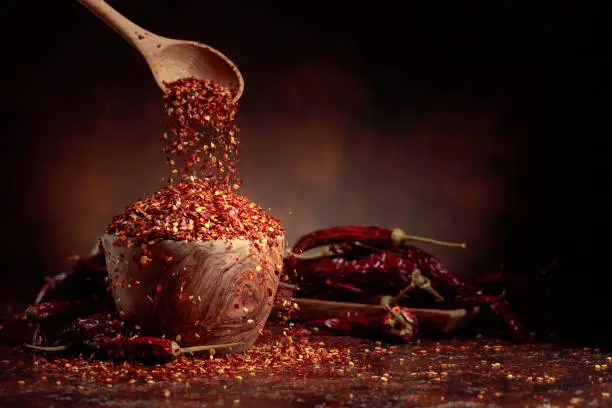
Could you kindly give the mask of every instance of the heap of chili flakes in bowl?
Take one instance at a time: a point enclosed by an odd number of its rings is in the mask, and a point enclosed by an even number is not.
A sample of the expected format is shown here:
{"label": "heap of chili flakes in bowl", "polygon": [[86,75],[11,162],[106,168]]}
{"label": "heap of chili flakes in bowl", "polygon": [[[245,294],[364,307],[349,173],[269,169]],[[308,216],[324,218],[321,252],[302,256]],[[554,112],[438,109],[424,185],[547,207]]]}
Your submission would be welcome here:
{"label": "heap of chili flakes in bowl", "polygon": [[115,216],[105,232],[116,237],[116,244],[131,247],[138,244],[144,248],[165,239],[190,242],[197,241],[222,240],[230,241],[235,239],[246,240],[258,245],[265,241],[274,246],[283,231],[279,221],[265,212],[262,208],[236,192],[242,183],[237,172],[237,162],[239,155],[239,129],[235,122],[237,106],[233,98],[233,91],[211,81],[192,78],[185,78],[165,84],[167,89],[163,99],[168,118],[168,127],[162,138],[162,148],[171,170],[168,185],[151,196],[140,199]]}
{"label": "heap of chili flakes in bowl", "polygon": [[215,188],[205,181],[192,181],[170,185],[148,197],[142,198],[126,208],[122,214],[116,215],[106,231],[109,234],[115,235],[119,241],[123,241],[128,247],[145,244],[150,245],[165,239],[190,242],[197,241],[242,239],[254,242],[267,241],[272,245],[283,231],[279,221],[265,212],[261,207],[228,188]]}

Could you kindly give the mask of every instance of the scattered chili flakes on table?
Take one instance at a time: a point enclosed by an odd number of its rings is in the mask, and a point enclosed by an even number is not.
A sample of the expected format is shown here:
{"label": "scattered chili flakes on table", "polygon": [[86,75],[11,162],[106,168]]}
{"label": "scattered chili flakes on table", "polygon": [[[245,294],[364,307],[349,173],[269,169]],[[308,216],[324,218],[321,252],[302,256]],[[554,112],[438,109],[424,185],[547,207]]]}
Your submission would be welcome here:
{"label": "scattered chili flakes on table", "polygon": [[256,344],[245,353],[205,358],[182,357],[160,366],[58,358],[48,359],[40,355],[6,354],[7,349],[0,350],[2,359],[11,359],[11,369],[0,370],[1,396],[6,402],[43,397],[48,406],[58,398],[78,395],[81,402],[90,402],[96,406],[117,399],[131,406],[170,398],[179,406],[217,402],[220,398],[239,399],[247,406],[267,406],[293,402],[313,406],[323,401],[334,406],[427,406],[439,404],[486,404],[498,406],[567,406],[580,398],[580,403],[591,406],[609,405],[611,357],[596,349],[563,349],[549,344],[535,343],[518,345],[491,339],[453,339],[447,340],[423,339],[418,343],[399,346],[348,337],[305,337],[296,329],[268,326]]}

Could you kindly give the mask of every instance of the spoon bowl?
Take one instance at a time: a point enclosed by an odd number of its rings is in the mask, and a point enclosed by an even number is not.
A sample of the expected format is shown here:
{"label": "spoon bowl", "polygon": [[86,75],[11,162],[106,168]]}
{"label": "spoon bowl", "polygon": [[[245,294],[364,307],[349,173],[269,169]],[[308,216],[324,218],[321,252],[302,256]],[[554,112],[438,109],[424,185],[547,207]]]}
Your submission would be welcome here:
{"label": "spoon bowl", "polygon": [[193,77],[210,80],[234,90],[234,101],[239,101],[244,89],[244,80],[240,72],[233,62],[219,51],[207,45],[197,42],[173,39],[160,36],[146,30],[132,22],[118,12],[102,0],[78,0],[86,7],[121,35],[135,48],[140,52],[147,62],[159,87],[165,91],[164,82],[168,83],[183,78]]}
{"label": "spoon bowl", "polygon": [[232,89],[236,92],[236,100],[240,98],[244,87],[242,76],[235,65],[227,58],[217,50],[201,43],[185,41],[177,41],[167,40],[167,46],[160,48],[153,62],[149,64],[159,86],[163,89],[165,88],[163,82],[172,82],[182,78],[191,77],[208,79]]}

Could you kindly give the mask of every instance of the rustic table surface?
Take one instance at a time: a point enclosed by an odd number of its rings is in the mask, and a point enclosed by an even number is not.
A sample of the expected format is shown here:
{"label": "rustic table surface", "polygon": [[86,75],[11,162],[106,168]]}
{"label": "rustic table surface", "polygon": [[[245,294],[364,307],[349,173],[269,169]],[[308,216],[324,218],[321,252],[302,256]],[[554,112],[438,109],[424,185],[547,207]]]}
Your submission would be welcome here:
{"label": "rustic table surface", "polygon": [[408,407],[413,406],[466,407],[529,406],[533,407],[612,406],[612,387],[609,382],[612,357],[594,349],[564,349],[548,344],[509,345],[501,341],[488,339],[424,339],[407,345],[393,346],[347,337],[307,337],[268,332],[248,354],[229,357],[213,356],[184,357],[165,365],[147,366],[107,362],[89,362],[73,357],[51,357],[22,352],[20,348],[3,348],[0,352],[0,405],[15,407],[138,407],[161,406],[184,407],[219,406],[268,407],[346,406],[365,407]]}

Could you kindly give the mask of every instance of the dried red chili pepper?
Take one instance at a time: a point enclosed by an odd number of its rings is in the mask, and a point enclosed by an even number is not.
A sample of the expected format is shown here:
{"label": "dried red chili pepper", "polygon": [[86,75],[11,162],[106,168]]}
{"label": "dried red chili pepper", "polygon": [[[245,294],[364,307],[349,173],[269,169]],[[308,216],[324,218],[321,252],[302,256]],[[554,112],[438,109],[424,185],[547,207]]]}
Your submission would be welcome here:
{"label": "dried red chili pepper", "polygon": [[374,226],[338,226],[312,232],[299,238],[291,251],[296,254],[300,254],[307,250],[321,246],[337,243],[346,242],[359,242],[366,245],[382,249],[387,249],[396,248],[404,246],[407,241],[418,241],[432,243],[446,246],[465,247],[465,244],[459,243],[452,243],[425,238],[408,235],[402,230],[398,228],[394,229],[385,228]]}
{"label": "dried red chili pepper", "polygon": [[523,327],[518,317],[512,311],[507,301],[503,300],[492,304],[490,306],[494,313],[498,315],[505,322],[511,336],[515,339],[519,341],[526,340],[527,336]]}
{"label": "dried red chili pepper", "polygon": [[[382,297],[391,298],[397,302],[406,293],[417,287],[425,288],[439,301],[443,300],[438,291],[460,296],[454,296],[442,303],[436,303],[436,307],[467,307],[486,303],[507,323],[510,335],[517,340],[525,339],[517,316],[513,314],[506,303],[500,301],[504,294],[498,296],[485,293],[482,289],[471,283],[463,281],[443,268],[438,260],[428,253],[414,246],[406,245],[403,239],[390,239],[389,230],[368,227],[360,228],[360,232],[365,232],[365,240],[352,242],[340,241],[348,235],[356,239],[356,227],[335,227],[326,230],[316,231],[300,239],[296,245],[298,252],[289,255],[285,264],[297,275],[297,284],[304,292],[299,296],[307,296],[331,300],[343,300],[348,296],[358,302],[380,301]],[[316,255],[300,255],[298,251],[310,249],[321,245],[329,245]],[[369,255],[356,254],[356,247],[370,250]],[[402,236],[406,234],[396,232],[396,236]],[[424,275],[432,280],[423,280]]]}
{"label": "dried red chili pepper", "polygon": [[171,340],[163,338],[143,336],[131,338],[121,338],[117,339],[106,337],[101,338],[97,340],[89,340],[82,343],[87,347],[97,359],[101,359],[137,361],[149,363],[163,363],[170,362],[181,354],[180,347],[177,343]]}
{"label": "dried red chili pepper", "polygon": [[[345,285],[360,286],[376,293],[395,293],[405,287],[405,283],[411,281],[414,270],[419,270],[422,274],[431,278],[433,287],[446,286],[461,296],[484,300],[490,298],[480,288],[468,282],[462,280],[447,271],[434,256],[416,247],[409,245],[387,251],[373,247],[367,247],[363,244],[351,244],[343,243],[341,247],[332,246],[326,248],[317,255],[302,259],[299,255],[290,255],[298,277],[298,285],[302,288],[308,288],[311,282],[315,289],[323,287],[320,283],[324,279],[326,284],[335,283],[334,278],[346,279]],[[342,254],[353,255],[345,257],[332,255],[339,252],[338,247],[342,250]],[[363,249],[371,251],[367,256],[363,256]],[[359,248],[362,252],[354,256]]]}
{"label": "dried red chili pepper", "polygon": [[414,246],[407,246],[397,250],[403,257],[416,263],[422,272],[433,279],[438,283],[447,285],[462,296],[478,296],[483,294],[482,290],[474,285],[460,279],[443,268],[440,262],[432,255]]}
{"label": "dried red chili pepper", "polygon": [[504,281],[503,271],[500,270],[500,271],[488,274],[471,279],[471,283],[473,284],[500,283]]}
{"label": "dried red chili pepper", "polygon": [[[506,293],[504,292],[498,295],[486,294],[468,297],[458,297],[450,298],[437,302],[433,306],[437,309],[470,309],[476,306],[492,306],[498,303],[505,297]],[[369,303],[374,304],[400,304],[405,306],[409,304],[412,307],[421,307],[423,308],[432,307],[431,302],[424,301],[421,299],[399,299],[395,296],[378,296],[370,298]]]}
{"label": "dried red chili pepper", "polygon": [[417,332],[417,319],[408,309],[398,306],[391,308],[382,308],[374,310],[363,311],[359,310],[343,313],[336,317],[311,321],[304,324],[300,327],[321,334],[361,336],[379,339],[392,342],[408,342]]}
{"label": "dried red chili pepper", "polygon": [[[181,348],[176,342],[165,338],[147,336],[121,337],[113,338],[104,336],[96,339],[90,339],[82,341],[76,349],[84,353],[88,353],[93,357],[104,360],[136,361],[150,364],[165,363],[170,362],[182,354],[194,353],[219,349],[235,347],[243,344],[242,342],[214,345],[197,346],[185,348]],[[59,352],[69,349],[69,345],[64,345],[48,347],[35,346],[26,344],[26,347],[37,351],[48,352]]]}
{"label": "dried red chili pepper", "polygon": [[356,245],[350,242],[338,242],[326,245],[320,248],[320,250],[312,254],[306,254],[302,253],[298,254],[291,251],[286,255],[283,261],[284,271],[290,275],[296,276],[298,264],[304,265],[310,261],[316,261],[325,258],[334,258],[355,259],[361,256],[366,256],[372,253],[371,249],[361,245]]}
{"label": "dried red chili pepper", "polygon": [[0,316],[0,345],[12,346],[19,345],[27,341],[31,341],[35,330],[35,325],[27,320],[24,314],[17,314],[10,312]]}
{"label": "dried red chili pepper", "polygon": [[28,320],[34,322],[40,322],[46,320],[54,319],[71,320],[77,317],[86,316],[104,310],[104,306],[98,300],[91,299],[75,300],[57,300],[29,306],[26,310],[25,314]]}
{"label": "dried red chili pepper", "polygon": [[119,333],[123,327],[124,322],[105,313],[98,313],[85,318],[78,318],[67,326],[60,330],[55,336],[54,346],[69,344],[78,344],[84,341],[94,339],[100,336],[109,336],[115,333]]}
{"label": "dried red chili pepper", "polygon": [[391,252],[381,251],[383,252],[371,252],[367,256],[351,259],[340,256],[327,256],[318,259],[314,258],[301,259],[297,256],[292,257],[299,260],[294,266],[297,277],[296,283],[302,291],[302,296],[314,296],[318,293],[328,291],[331,287],[336,288],[359,295],[370,294],[396,294],[401,291],[414,289],[418,287],[428,292],[436,299],[441,299],[441,295],[432,288],[429,281],[420,275],[416,263],[398,254]]}
{"label": "dried red chili pepper", "polygon": [[[405,255],[407,252],[409,257],[414,256],[422,260],[422,271],[430,276],[435,280],[442,282],[448,285],[463,297],[468,298],[472,297],[477,298],[484,296],[491,296],[478,287],[470,283],[463,281],[450,273],[443,268],[438,260],[431,255],[420,249],[415,247],[401,250]],[[522,341],[527,337],[518,317],[511,309],[506,301],[494,301],[490,303],[487,302],[489,306],[506,324],[508,330],[508,334],[515,340]]]}
{"label": "dried red chili pepper", "polygon": [[89,296],[109,305],[113,305],[113,299],[108,289],[108,285],[106,281],[107,273],[104,254],[99,251],[90,257],[83,259],[77,259],[75,264],[71,271],[59,274],[51,278],[46,278],[46,282],[39,292],[35,300],[35,304],[47,302],[55,300],[68,300],[89,297]]}

